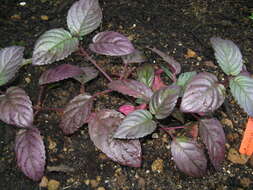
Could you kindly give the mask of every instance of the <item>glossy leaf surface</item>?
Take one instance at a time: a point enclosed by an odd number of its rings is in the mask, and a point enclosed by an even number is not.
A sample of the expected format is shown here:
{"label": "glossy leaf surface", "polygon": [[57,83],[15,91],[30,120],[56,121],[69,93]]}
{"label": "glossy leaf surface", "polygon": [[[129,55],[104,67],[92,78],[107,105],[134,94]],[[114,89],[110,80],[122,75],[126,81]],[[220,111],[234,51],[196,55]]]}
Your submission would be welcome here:
{"label": "glossy leaf surface", "polygon": [[225,136],[224,132],[223,127],[219,121],[217,119],[213,118],[211,119],[201,119],[200,122],[199,132],[202,139],[207,148],[209,156],[210,159],[213,165],[216,169],[219,169],[222,161],[224,160],[225,156]]}
{"label": "glossy leaf surface", "polygon": [[32,125],[33,121],[33,114],[32,103],[30,99],[24,90],[18,87],[11,87],[9,88],[8,88],[5,94],[0,96],[0,119],[6,123],[20,127],[29,127]]}
{"label": "glossy leaf surface", "polygon": [[41,85],[51,83],[56,82],[69,78],[79,75],[83,73],[82,69],[76,66],[68,64],[64,64],[57,66],[51,69],[46,70],[41,76],[39,80],[39,84]]}
{"label": "glossy leaf surface", "polygon": [[236,44],[229,40],[225,40],[218,37],[212,37],[210,40],[213,48],[215,52],[215,57],[221,68],[227,75],[231,75],[235,76],[239,74],[241,72],[243,63],[242,56],[242,55],[239,48],[238,48]]}
{"label": "glossy leaf surface", "polygon": [[170,68],[174,74],[179,74],[181,71],[181,66],[174,58],[170,56],[166,53],[163,52],[156,48],[148,48],[157,54],[161,57],[162,57],[164,61],[168,63]]}
{"label": "glossy leaf surface", "polygon": [[182,87],[182,91],[183,93],[187,85],[197,73],[194,71],[193,72],[189,72],[181,73],[178,78],[176,82],[177,85]]}
{"label": "glossy leaf surface", "polygon": [[137,110],[133,112],[132,112],[128,115],[124,119],[120,126],[118,128],[114,135],[114,138],[127,139],[133,139],[140,138],[152,133],[156,128],[156,123],[152,120],[152,116],[151,113],[146,110]]}
{"label": "glossy leaf surface", "polygon": [[34,128],[30,128],[30,129],[19,131],[19,132],[16,137],[15,146],[15,150],[17,163],[19,167],[26,176],[35,181],[39,181],[42,177],[44,173],[45,165],[45,161],[46,157],[45,152],[45,147],[42,138],[38,129]]}
{"label": "glossy leaf surface", "polygon": [[72,35],[83,36],[92,32],[97,28],[98,28],[102,20],[102,11],[99,5],[99,4],[98,0],[79,0],[72,5],[68,12],[67,19],[67,24],[69,29],[72,34]]}
{"label": "glossy leaf surface", "polygon": [[148,101],[151,97],[153,93],[151,89],[147,87],[144,83],[138,81],[132,80],[128,80],[129,79],[125,80],[115,80],[109,83],[108,86],[109,88],[113,90],[121,93],[127,95],[132,96],[136,98],[141,98]]}
{"label": "glossy leaf surface", "polygon": [[192,79],[188,84],[185,90],[185,92],[182,98],[181,106],[180,108],[182,112],[200,113],[201,112],[211,112],[215,110],[221,106],[224,101],[225,96],[224,98],[225,87],[221,84],[218,83],[218,80],[216,76],[210,73],[204,72],[202,72],[192,78]]}
{"label": "glossy leaf surface", "polygon": [[99,73],[98,70],[94,69],[96,68],[90,67],[81,67],[81,69],[83,72],[81,75],[77,76],[74,77],[74,79],[78,81],[82,84],[84,84],[97,77]]}
{"label": "glossy leaf surface", "polygon": [[16,73],[20,67],[22,63],[23,58],[23,54],[24,48],[19,46],[9,46],[11,47],[4,48],[0,50],[0,86],[4,85],[5,84],[14,77]]}
{"label": "glossy leaf surface", "polygon": [[94,36],[92,40],[94,42],[89,45],[90,50],[96,53],[104,55],[115,56],[121,56],[133,53],[135,50],[132,44],[127,37],[126,37],[119,33],[111,31],[104,31],[106,32],[101,32]]}
{"label": "glossy leaf surface", "polygon": [[176,139],[172,141],[171,148],[173,159],[175,161],[176,165],[181,171],[190,176],[199,177],[203,176],[205,174],[207,165],[207,161],[204,152],[198,145],[195,141],[190,140],[183,138],[176,138]]}
{"label": "glossy leaf surface", "polygon": [[52,63],[63,59],[70,55],[70,54],[78,49],[78,46],[79,42],[77,38],[72,36],[69,32],[61,28],[57,28],[59,29],[52,29],[42,34],[36,42],[33,53],[33,65],[43,65]]}
{"label": "glossy leaf surface", "polygon": [[124,64],[137,63],[141,63],[146,61],[147,60],[144,54],[139,50],[135,49],[134,52],[131,53],[126,55],[122,56],[121,57],[124,63]]}
{"label": "glossy leaf surface", "polygon": [[246,76],[245,76],[240,75],[230,80],[229,83],[230,89],[233,96],[241,107],[252,117],[253,117],[253,79]]}
{"label": "glossy leaf surface", "polygon": [[82,125],[86,123],[89,116],[91,112],[93,101],[93,100],[90,95],[84,94],[80,94],[72,99],[67,105],[63,113],[62,118],[60,123],[60,127],[66,135],[72,134],[79,129]]}
{"label": "glossy leaf surface", "polygon": [[149,104],[149,108],[151,113],[154,114],[157,119],[163,119],[169,116],[173,110],[177,102],[178,96],[179,98],[180,87],[176,85],[170,85],[170,86],[163,88],[159,90],[154,93]]}
{"label": "glossy leaf surface", "polygon": [[155,75],[154,68],[152,65],[148,64],[147,64],[143,66],[138,69],[137,72],[138,81],[142,82],[143,83],[149,87],[151,87],[152,86]]}
{"label": "glossy leaf surface", "polygon": [[95,116],[89,123],[89,134],[91,139],[98,149],[99,149],[103,152],[110,158],[114,161],[119,163],[123,165],[134,167],[140,167],[141,163],[141,145],[139,140],[125,140],[113,139],[113,135],[118,126],[121,122],[124,116],[118,112],[111,110],[102,110],[97,112]]}

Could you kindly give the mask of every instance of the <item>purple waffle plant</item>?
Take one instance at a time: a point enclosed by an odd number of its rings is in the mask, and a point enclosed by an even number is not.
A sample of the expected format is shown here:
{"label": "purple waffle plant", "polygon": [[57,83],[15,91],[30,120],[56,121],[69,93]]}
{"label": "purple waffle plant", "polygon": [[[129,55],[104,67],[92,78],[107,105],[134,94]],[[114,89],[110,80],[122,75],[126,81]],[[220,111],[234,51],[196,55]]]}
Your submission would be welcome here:
{"label": "purple waffle plant", "polygon": [[[0,119],[7,124],[15,126],[20,129],[16,135],[15,150],[18,166],[26,176],[35,181],[39,181],[43,176],[46,162],[45,147],[39,131],[33,124],[34,111],[47,110],[41,103],[41,94],[47,85],[71,78],[80,83],[80,94],[72,99],[63,110],[55,108],[49,110],[62,112],[62,117],[59,126],[65,135],[71,135],[84,125],[88,124],[90,138],[96,147],[114,161],[120,164],[133,167],[140,167],[142,153],[139,139],[151,134],[159,128],[169,134],[171,138],[171,152],[175,163],[179,170],[191,176],[199,177],[205,175],[208,161],[205,152],[206,148],[211,163],[216,170],[220,169],[225,153],[225,135],[221,123],[212,114],[222,105],[225,99],[227,86],[238,103],[249,115],[253,117],[253,81],[243,64],[242,56],[238,47],[231,40],[224,40],[218,37],[211,38],[211,44],[214,50],[217,62],[227,76],[228,84],[222,85],[214,74],[207,72],[198,73],[194,71],[181,73],[181,65],[171,56],[155,48],[148,49],[157,54],[164,60],[157,70],[150,64],[142,64],[137,71],[137,79],[130,79],[132,71],[131,63],[139,63],[146,62],[143,53],[135,48],[128,38],[118,32],[108,31],[97,33],[87,49],[83,48],[82,41],[83,37],[97,29],[102,22],[102,12],[97,0],[79,0],[72,5],[68,12],[67,19],[68,31],[62,28],[52,29],[42,34],[36,42],[33,53],[32,66],[39,66],[53,63],[63,59],[75,52],[92,63],[95,67],[64,64],[59,65],[43,72],[39,80],[39,84],[41,89],[37,103],[33,106],[29,97],[22,88],[11,86],[5,92],[1,92],[0,101]],[[23,56],[24,47],[12,46],[0,50],[0,86],[11,82],[17,72],[25,63]],[[122,105],[118,111],[110,109],[104,109],[97,112],[92,112],[94,102],[98,96],[111,93],[113,90],[126,96],[130,96],[136,101],[131,105]],[[122,72],[116,79],[109,76],[96,62],[90,54],[91,52],[102,55],[111,56],[118,56],[122,58]],[[86,92],[84,87],[97,77],[100,71],[109,81],[107,90],[93,94]],[[172,123],[164,125],[165,120],[173,118],[183,124],[174,127]],[[184,115],[189,115],[193,120],[194,125],[184,124]],[[169,78],[171,82],[164,82],[161,78],[161,73],[165,73]],[[181,130],[183,135],[175,135],[171,130]],[[190,136],[184,131],[190,130]],[[199,145],[200,140],[205,146]]]}

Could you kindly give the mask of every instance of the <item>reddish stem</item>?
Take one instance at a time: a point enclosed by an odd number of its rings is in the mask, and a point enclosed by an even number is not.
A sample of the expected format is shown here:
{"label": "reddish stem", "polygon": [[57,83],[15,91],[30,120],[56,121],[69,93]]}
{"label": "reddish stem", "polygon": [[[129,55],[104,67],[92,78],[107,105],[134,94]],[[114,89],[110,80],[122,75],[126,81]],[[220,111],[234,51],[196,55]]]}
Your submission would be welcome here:
{"label": "reddish stem", "polygon": [[112,92],[112,90],[105,90],[101,92],[99,92],[97,93],[92,96],[92,98],[96,98],[98,96],[106,94],[110,92]]}
{"label": "reddish stem", "polygon": [[51,108],[47,107],[33,106],[33,110],[34,109],[38,111],[51,111],[62,112],[65,110],[62,108]]}
{"label": "reddish stem", "polygon": [[125,74],[127,70],[128,63],[125,63],[124,66],[123,70],[120,76],[120,80],[122,80],[123,79]]}
{"label": "reddish stem", "polygon": [[94,59],[92,59],[90,55],[81,47],[79,47],[81,55],[83,56],[93,64],[111,83],[112,81],[112,80],[110,76],[98,65]]}
{"label": "reddish stem", "polygon": [[83,84],[81,84],[80,89],[80,94],[84,94],[85,92],[85,88]]}
{"label": "reddish stem", "polygon": [[187,126],[177,126],[175,127],[171,127],[161,128],[164,130],[169,130],[167,131],[172,130],[178,129],[187,128]]}

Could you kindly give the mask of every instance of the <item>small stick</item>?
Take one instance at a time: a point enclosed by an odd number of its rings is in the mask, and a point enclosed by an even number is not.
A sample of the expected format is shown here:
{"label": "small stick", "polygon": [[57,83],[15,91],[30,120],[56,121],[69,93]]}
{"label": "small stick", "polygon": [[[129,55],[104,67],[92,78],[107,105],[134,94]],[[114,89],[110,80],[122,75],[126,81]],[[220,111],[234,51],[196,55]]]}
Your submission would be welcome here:
{"label": "small stick", "polygon": [[83,56],[93,64],[111,83],[112,81],[112,80],[110,76],[98,65],[94,59],[93,60],[89,54],[88,56],[88,53],[81,47],[79,47],[81,55]]}

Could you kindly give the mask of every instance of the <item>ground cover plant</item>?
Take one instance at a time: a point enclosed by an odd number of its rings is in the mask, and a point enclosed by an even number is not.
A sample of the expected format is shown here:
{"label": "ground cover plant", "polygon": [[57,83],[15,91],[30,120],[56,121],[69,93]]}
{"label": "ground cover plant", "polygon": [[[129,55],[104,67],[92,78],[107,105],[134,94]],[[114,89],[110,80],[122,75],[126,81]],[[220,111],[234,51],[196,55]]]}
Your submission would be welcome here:
{"label": "ground cover plant", "polygon": [[[39,82],[41,86],[40,98],[46,85],[52,83],[59,82],[64,79],[74,78],[81,83],[81,93],[70,101],[64,110],[51,109],[63,113],[59,126],[67,136],[77,131],[84,124],[88,123],[90,137],[97,147],[113,160],[127,166],[139,167],[141,163],[141,146],[138,139],[152,133],[158,126],[172,136],[171,152],[178,168],[187,174],[193,176],[201,176],[205,174],[207,161],[203,146],[199,145],[197,137],[200,136],[208,151],[209,157],[214,167],[218,169],[224,157],[225,143],[225,136],[221,125],[218,120],[213,117],[212,113],[221,106],[225,98],[225,88],[229,86],[234,97],[247,113],[252,117],[252,81],[242,62],[242,56],[239,49],[233,42],[216,37],[211,39],[217,61],[222,69],[229,76],[224,84],[219,83],[217,77],[210,73],[204,72],[200,73],[192,72],[181,73],[181,65],[171,57],[155,48],[149,48],[164,59],[165,64],[156,69],[151,65],[145,65],[140,67],[137,72],[137,80],[129,79],[132,73],[131,62],[143,62],[144,58],[140,51],[136,50],[133,45],[126,37],[119,33],[111,31],[99,32],[93,39],[88,49],[98,54],[122,57],[123,62],[122,73],[115,79],[110,76],[99,67],[88,51],[82,47],[81,40],[85,35],[95,30],[101,24],[102,13],[97,1],[81,0],[72,5],[68,13],[67,22],[69,31],[62,29],[53,29],[46,32],[37,40],[33,53],[32,64],[35,66],[49,64],[62,59],[74,52],[78,52],[78,54],[93,63],[97,69],[90,67],[79,67],[75,65],[63,64],[45,71],[41,76]],[[29,98],[23,90],[18,87],[11,87],[2,93],[0,105],[2,111],[0,115],[2,122],[22,128],[17,135],[15,150],[18,164],[24,174],[34,180],[39,180],[43,175],[45,164],[45,148],[38,129],[33,124],[33,115],[46,108],[41,107],[41,98],[34,107]],[[23,47],[12,46],[1,50],[0,54],[1,66],[1,86],[12,80],[21,65],[26,64],[23,60]],[[119,108],[120,113],[115,110],[101,110],[95,113],[92,112],[93,103],[99,95],[111,92],[115,91],[136,98],[136,105],[124,105]],[[91,95],[85,91],[85,85],[93,85],[89,81],[98,76],[98,69],[108,80],[108,90]],[[165,120],[171,115],[180,120],[183,116],[187,112],[199,125],[169,127],[170,124],[163,125],[161,120]],[[190,137],[186,134],[172,133],[176,129],[190,129]],[[165,84],[160,75],[164,72],[171,79],[171,83]]]}

